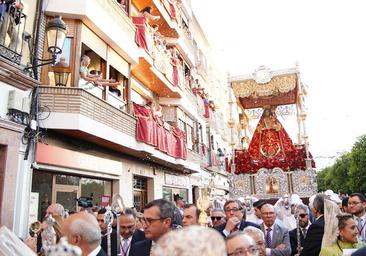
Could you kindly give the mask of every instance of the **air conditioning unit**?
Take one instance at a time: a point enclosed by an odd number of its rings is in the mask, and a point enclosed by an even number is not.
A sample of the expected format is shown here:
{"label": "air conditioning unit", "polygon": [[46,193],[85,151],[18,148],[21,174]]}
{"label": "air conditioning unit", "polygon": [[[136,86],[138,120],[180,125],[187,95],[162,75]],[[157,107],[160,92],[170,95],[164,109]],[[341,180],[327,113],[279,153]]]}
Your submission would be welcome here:
{"label": "air conditioning unit", "polygon": [[20,111],[22,111],[23,101],[23,93],[15,90],[11,90],[10,92],[9,90],[8,101],[8,109],[12,109]]}
{"label": "air conditioning unit", "polygon": [[22,112],[27,113],[29,114],[30,110],[30,107],[31,101],[29,97],[23,97],[22,102]]}

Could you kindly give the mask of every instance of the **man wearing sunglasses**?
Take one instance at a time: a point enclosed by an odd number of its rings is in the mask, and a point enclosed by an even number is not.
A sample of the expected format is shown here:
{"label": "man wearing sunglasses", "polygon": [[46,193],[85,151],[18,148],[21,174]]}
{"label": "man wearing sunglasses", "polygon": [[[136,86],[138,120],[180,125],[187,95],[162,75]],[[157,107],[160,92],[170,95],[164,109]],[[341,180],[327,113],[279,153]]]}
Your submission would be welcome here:
{"label": "man wearing sunglasses", "polygon": [[224,211],[221,209],[216,208],[212,210],[211,209],[210,215],[212,226],[213,227],[215,228],[219,226],[220,225],[224,224],[226,222],[225,215]]}
{"label": "man wearing sunglasses", "polygon": [[[300,236],[300,243],[301,247],[303,247],[306,236],[307,231],[310,225],[309,216],[309,210],[307,206],[303,204],[299,204],[296,208],[295,212],[295,216],[298,216],[299,220]],[[291,254],[292,256],[298,253],[298,250],[297,227],[289,232],[290,236],[291,249],[292,253]]]}
{"label": "man wearing sunglasses", "polygon": [[224,204],[224,209],[226,217],[226,223],[220,225],[215,228],[218,231],[225,237],[229,236],[229,234],[238,230],[243,230],[248,226],[252,226],[257,228],[261,228],[259,226],[254,223],[246,221],[245,220],[245,209],[242,203],[238,200],[229,200]]}
{"label": "man wearing sunglasses", "polygon": [[174,212],[175,206],[170,202],[166,200],[162,199],[157,199],[150,202],[144,207],[144,211],[143,226],[146,239],[137,243],[133,244],[130,251],[129,256],[149,256],[152,246],[154,246],[157,240],[165,234],[171,231],[172,223]]}

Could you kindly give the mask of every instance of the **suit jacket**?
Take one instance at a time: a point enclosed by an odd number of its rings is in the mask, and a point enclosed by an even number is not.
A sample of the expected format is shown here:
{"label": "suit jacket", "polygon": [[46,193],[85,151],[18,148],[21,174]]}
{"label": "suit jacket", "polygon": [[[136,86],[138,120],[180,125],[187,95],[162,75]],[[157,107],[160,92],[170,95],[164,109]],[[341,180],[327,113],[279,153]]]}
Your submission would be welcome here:
{"label": "suit jacket", "polygon": [[366,255],[366,246],[364,247],[363,247],[359,249],[352,254],[352,256],[362,256]]}
{"label": "suit jacket", "polygon": [[[293,256],[298,252],[297,250],[298,244],[297,233],[297,229],[295,228],[289,232],[290,237],[291,249],[291,256]],[[300,244],[303,248],[305,239],[302,232],[300,230]]]}
{"label": "suit jacket", "polygon": [[[116,256],[119,252],[119,247],[117,245],[117,234],[116,230],[112,229],[111,238],[111,254],[112,256]],[[104,236],[102,236],[101,246],[104,251],[107,252],[108,252],[108,236],[106,235]]]}
{"label": "suit jacket", "polygon": [[96,256],[107,256],[107,255],[103,249],[101,247],[101,249]]}
{"label": "suit jacket", "polygon": [[[288,229],[276,223],[275,222],[273,227],[272,234],[272,243],[270,248],[271,250],[271,256],[291,256],[291,247],[289,233]],[[278,249],[274,249],[281,244],[285,244],[285,248],[282,250]],[[264,225],[263,222],[260,226],[260,227],[264,234],[266,234]]]}
{"label": "suit jacket", "polygon": [[320,218],[316,220],[313,224],[311,224],[307,232],[306,239],[305,238],[303,249],[300,255],[303,256],[318,256],[320,252],[321,248],[322,239],[324,234],[324,218],[322,215]]}
{"label": "suit jacket", "polygon": [[145,235],[144,231],[143,231],[136,229],[134,233],[133,234],[131,242],[131,246],[135,243],[146,239],[145,236]]}
{"label": "suit jacket", "polygon": [[[259,229],[260,229],[260,225],[259,227],[257,224],[247,221],[242,220],[239,227],[239,231],[240,229],[241,231],[245,229],[246,227],[251,226],[255,227]],[[225,223],[220,225],[214,228],[217,230],[217,231],[221,233],[224,237],[225,239],[226,235],[223,232],[224,228],[225,230],[226,223],[225,221]]]}
{"label": "suit jacket", "polygon": [[146,239],[145,240],[134,243],[131,247],[130,251],[129,256],[150,256],[150,252],[152,244],[152,240]]}

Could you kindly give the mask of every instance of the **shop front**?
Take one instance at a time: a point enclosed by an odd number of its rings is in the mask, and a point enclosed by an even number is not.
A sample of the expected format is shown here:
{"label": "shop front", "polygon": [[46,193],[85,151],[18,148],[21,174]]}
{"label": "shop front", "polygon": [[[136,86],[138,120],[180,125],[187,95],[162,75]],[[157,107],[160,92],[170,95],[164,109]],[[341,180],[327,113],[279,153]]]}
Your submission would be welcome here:
{"label": "shop front", "polygon": [[55,203],[60,203],[70,212],[79,211],[81,205],[86,203],[87,207],[100,206],[107,204],[114,193],[119,193],[119,191],[113,191],[113,186],[119,182],[122,166],[121,162],[100,157],[51,145],[40,144],[37,144],[36,161],[36,167],[33,171],[30,210],[30,221],[36,219],[41,219],[44,215],[45,211],[50,204]]}
{"label": "shop front", "polygon": [[169,201],[174,202],[174,196],[175,194],[179,194],[179,196],[183,198],[183,200],[187,203],[191,202],[191,193],[193,193],[189,190],[190,186],[189,179],[187,176],[180,176],[172,174],[165,173],[165,180],[163,188],[163,198]]}

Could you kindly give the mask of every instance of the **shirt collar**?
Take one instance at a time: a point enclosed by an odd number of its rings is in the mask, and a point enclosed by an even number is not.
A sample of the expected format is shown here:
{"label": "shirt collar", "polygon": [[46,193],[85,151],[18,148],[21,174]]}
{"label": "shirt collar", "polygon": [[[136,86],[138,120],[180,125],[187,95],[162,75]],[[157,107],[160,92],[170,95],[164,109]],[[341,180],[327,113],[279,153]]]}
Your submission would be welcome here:
{"label": "shirt collar", "polygon": [[271,228],[271,231],[273,231],[275,223],[271,226],[269,227],[268,228],[264,222],[263,221],[264,228],[267,233],[267,229],[270,228]]}
{"label": "shirt collar", "polygon": [[[131,242],[133,235],[131,235],[131,236],[127,238],[129,244]],[[125,240],[121,235],[120,237],[121,243]]]}
{"label": "shirt collar", "polygon": [[100,245],[93,250],[93,251],[88,254],[88,256],[96,256],[99,252],[101,250],[101,246]]}
{"label": "shirt collar", "polygon": [[323,217],[323,214],[322,214],[316,218],[316,220],[321,219],[319,218]]}

